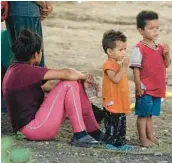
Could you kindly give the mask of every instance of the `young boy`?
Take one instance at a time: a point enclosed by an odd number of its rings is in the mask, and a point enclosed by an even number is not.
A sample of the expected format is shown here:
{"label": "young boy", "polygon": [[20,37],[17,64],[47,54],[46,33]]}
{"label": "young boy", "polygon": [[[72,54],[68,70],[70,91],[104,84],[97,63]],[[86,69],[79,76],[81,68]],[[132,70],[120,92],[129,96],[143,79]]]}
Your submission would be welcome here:
{"label": "young boy", "polygon": [[[126,138],[125,140],[126,132],[126,114],[131,112],[130,111],[129,92],[127,75],[126,74],[128,68],[129,62],[128,58],[126,58],[126,36],[122,33],[119,31],[110,30],[106,32],[105,32],[103,37],[102,44],[104,50],[107,55],[107,59],[103,65],[103,89],[102,87],[103,95],[103,103],[105,114],[104,122],[105,128],[105,132],[104,141],[108,144],[107,147],[111,149],[127,150],[131,150],[133,146],[126,145]],[[117,61],[121,62],[122,60],[122,62],[121,66]]]}
{"label": "young boy", "polygon": [[159,143],[153,134],[153,127],[152,116],[159,116],[160,112],[161,98],[165,96],[166,86],[166,72],[165,68],[169,66],[171,62],[169,52],[169,48],[167,45],[163,45],[155,43],[155,41],[159,34],[159,26],[158,13],[151,11],[141,11],[137,16],[136,21],[137,19],[137,28],[139,32],[143,38],[136,46],[132,52],[132,62],[130,67],[133,69],[134,78],[136,90],[136,99],[135,114],[138,116],[137,121],[137,125],[139,137],[141,145],[148,147]]}

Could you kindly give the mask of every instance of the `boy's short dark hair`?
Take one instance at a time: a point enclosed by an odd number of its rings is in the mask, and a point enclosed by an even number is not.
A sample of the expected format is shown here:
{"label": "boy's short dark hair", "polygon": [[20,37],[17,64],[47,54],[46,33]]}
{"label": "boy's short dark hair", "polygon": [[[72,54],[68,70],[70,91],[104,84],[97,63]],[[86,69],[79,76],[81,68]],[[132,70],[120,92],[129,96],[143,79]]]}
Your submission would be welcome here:
{"label": "boy's short dark hair", "polygon": [[137,24],[137,29],[140,28],[144,30],[144,29],[146,25],[146,21],[151,20],[155,20],[159,18],[158,15],[159,14],[153,11],[145,10],[144,10],[142,11],[138,14],[136,18]]}
{"label": "boy's short dark hair", "polygon": [[19,35],[15,41],[12,46],[12,51],[14,54],[14,58],[19,61],[29,61],[33,56],[36,52],[40,53],[41,47],[42,44],[41,39],[39,35],[33,32],[28,29],[24,29]]}
{"label": "boy's short dark hair", "polygon": [[107,50],[108,48],[113,49],[116,45],[116,41],[121,41],[126,42],[127,37],[126,39],[126,37],[122,32],[113,30],[109,30],[105,32],[103,36],[102,43],[103,48],[106,54],[107,52]]}

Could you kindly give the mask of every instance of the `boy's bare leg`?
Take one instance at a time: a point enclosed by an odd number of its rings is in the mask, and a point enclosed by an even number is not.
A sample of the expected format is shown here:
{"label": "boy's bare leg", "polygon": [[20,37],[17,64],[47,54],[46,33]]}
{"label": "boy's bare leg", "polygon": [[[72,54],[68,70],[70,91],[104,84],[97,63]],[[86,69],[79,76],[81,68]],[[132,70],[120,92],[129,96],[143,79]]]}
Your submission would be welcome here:
{"label": "boy's bare leg", "polygon": [[146,130],[147,138],[154,143],[158,145],[159,145],[159,143],[155,136],[153,134],[153,124],[152,115],[151,117],[147,117]]}
{"label": "boy's bare leg", "polygon": [[147,121],[147,117],[139,117],[138,115],[137,122],[137,126],[139,137],[140,142],[142,146],[149,147],[153,146],[155,144],[147,138],[146,129]]}

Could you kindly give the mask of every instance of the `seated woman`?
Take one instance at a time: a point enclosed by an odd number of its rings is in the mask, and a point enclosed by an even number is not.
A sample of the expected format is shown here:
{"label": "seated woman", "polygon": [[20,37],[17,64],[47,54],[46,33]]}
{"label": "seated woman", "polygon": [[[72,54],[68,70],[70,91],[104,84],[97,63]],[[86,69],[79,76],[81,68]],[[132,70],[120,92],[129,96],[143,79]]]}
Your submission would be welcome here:
{"label": "seated woman", "polygon": [[[85,92],[84,83],[90,84],[97,89],[97,85],[95,79],[89,74],[84,74],[76,70],[67,68],[58,70],[35,66],[41,61],[41,38],[37,34],[32,32],[29,30],[23,30],[18,37],[12,46],[12,50],[14,54],[14,63],[8,68],[3,81],[3,92],[5,101],[14,131],[21,131],[28,140],[49,140],[55,137],[66,115],[68,116],[74,133],[71,141],[71,145],[88,147],[93,144],[98,144],[104,134],[101,132],[94,116],[90,102]],[[44,99],[44,93],[42,86],[47,80],[60,80]]]}

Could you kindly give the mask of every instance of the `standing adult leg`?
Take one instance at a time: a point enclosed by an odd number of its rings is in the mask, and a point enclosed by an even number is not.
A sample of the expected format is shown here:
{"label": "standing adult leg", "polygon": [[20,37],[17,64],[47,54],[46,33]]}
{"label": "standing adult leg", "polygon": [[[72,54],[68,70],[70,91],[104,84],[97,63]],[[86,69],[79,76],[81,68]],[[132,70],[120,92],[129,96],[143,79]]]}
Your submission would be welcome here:
{"label": "standing adult leg", "polygon": [[43,36],[42,31],[41,18],[39,17],[20,16],[9,16],[6,21],[6,24],[8,32],[10,39],[11,44],[15,41],[18,36],[23,29],[29,29],[33,32],[37,33],[42,39],[42,58],[39,66],[43,67],[45,66],[44,59],[44,53]]}

